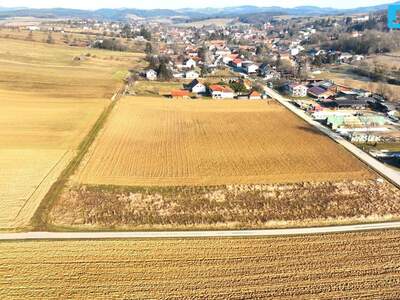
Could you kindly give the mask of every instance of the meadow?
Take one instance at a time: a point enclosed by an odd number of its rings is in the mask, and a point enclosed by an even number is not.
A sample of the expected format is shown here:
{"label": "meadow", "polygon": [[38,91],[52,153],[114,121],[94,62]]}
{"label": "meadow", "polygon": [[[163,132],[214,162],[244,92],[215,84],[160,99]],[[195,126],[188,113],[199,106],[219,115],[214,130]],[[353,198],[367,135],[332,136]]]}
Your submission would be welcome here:
{"label": "meadow", "polygon": [[304,181],[328,181],[352,179],[352,180],[374,178],[373,174],[360,162],[343,149],[274,102],[256,101],[214,101],[210,100],[190,101],[169,100],[160,98],[130,97],[121,100],[114,109],[108,122],[91,149],[74,180],[82,184],[101,185],[155,186],[212,185],[237,184],[282,183]]}
{"label": "meadow", "polygon": [[[0,229],[21,228],[28,225],[32,216],[51,186],[75,155],[80,144],[100,115],[108,105],[112,94],[120,86],[129,66],[140,60],[140,55],[132,54],[123,54],[96,50],[87,55],[86,49],[6,39],[0,39],[0,182]],[[82,58],[77,62],[76,57]]]}
{"label": "meadow", "polygon": [[400,282],[400,231],[373,231],[371,232],[267,238],[179,239],[129,240],[1,242],[0,247],[0,296],[4,299],[66,299],[75,298],[108,299],[252,299],[397,299]]}

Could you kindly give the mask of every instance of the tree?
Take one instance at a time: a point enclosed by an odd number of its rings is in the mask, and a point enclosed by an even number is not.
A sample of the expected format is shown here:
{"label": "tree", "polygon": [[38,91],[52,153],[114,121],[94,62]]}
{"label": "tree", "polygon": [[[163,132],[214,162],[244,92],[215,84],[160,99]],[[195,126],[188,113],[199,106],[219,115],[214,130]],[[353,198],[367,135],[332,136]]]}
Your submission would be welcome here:
{"label": "tree", "polygon": [[201,77],[205,77],[209,72],[208,68],[204,65],[202,65],[201,68]]}
{"label": "tree", "polygon": [[237,93],[247,93],[248,91],[246,87],[242,81],[233,81],[229,83],[230,88],[234,90]]}
{"label": "tree", "polygon": [[263,55],[264,53],[264,47],[263,47],[259,45],[259,46],[256,47],[256,55],[259,56]]}
{"label": "tree", "polygon": [[155,70],[159,69],[160,61],[158,57],[159,56],[149,55],[148,54],[147,58],[146,58],[149,63],[149,68]]}
{"label": "tree", "polygon": [[53,40],[51,32],[49,32],[46,40],[46,43],[51,44],[55,43],[54,42],[54,40]]}
{"label": "tree", "polygon": [[153,47],[151,43],[149,42],[147,42],[146,45],[145,49],[145,53],[149,55],[153,53]]}
{"label": "tree", "polygon": [[166,63],[163,60],[160,64],[158,71],[158,76],[161,81],[168,81],[172,79],[173,77],[173,75],[171,71],[168,67]]}
{"label": "tree", "polygon": [[206,64],[210,64],[211,62],[211,58],[209,49],[207,47],[203,46],[204,47],[200,47],[198,51],[198,55],[202,61]]}
{"label": "tree", "polygon": [[140,35],[144,37],[145,39],[150,41],[152,36],[151,37],[151,32],[149,31],[144,27],[142,27],[140,31]]}

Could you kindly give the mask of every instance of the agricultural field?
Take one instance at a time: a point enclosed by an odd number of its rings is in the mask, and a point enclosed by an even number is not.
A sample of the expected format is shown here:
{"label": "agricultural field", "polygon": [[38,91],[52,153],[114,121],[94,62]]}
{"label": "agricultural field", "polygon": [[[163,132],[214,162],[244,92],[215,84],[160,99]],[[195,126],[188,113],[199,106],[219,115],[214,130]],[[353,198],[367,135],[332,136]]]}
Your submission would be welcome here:
{"label": "agricultural field", "polygon": [[94,51],[79,62],[72,59],[84,53],[85,49],[64,47],[31,42],[0,39],[0,181],[0,229],[21,228],[28,225],[35,211],[51,186],[76,154],[80,144],[89,132],[99,116],[109,104],[110,99],[116,88],[120,86],[130,64],[141,58],[139,55],[119,54],[111,58],[114,53],[103,51]]}
{"label": "agricultural field", "polygon": [[116,298],[133,299],[205,299],[362,299],[398,299],[400,280],[400,231],[374,231],[372,232],[267,238],[182,239],[65,241],[0,242],[0,294],[3,299],[18,299],[29,298],[40,299],[81,298],[112,299]]}
{"label": "agricultural field", "polygon": [[209,19],[193,22],[192,22],[177,24],[177,26],[186,27],[192,27],[201,28],[207,26],[215,26],[224,27],[228,25],[234,21],[235,20],[236,21],[235,24],[240,24],[240,22],[234,19],[230,18],[218,18],[216,19]]}
{"label": "agricultural field", "polygon": [[147,64],[143,61],[143,55],[134,53],[118,52],[54,45],[39,43],[6,39],[0,39],[0,64],[2,72],[0,74],[0,90],[5,90],[10,92],[17,91],[31,92],[37,94],[42,94],[53,97],[90,98],[110,98],[126,75],[129,68],[140,67]]}
{"label": "agricultural field", "polygon": [[171,91],[171,90],[178,89],[182,89],[183,87],[183,83],[185,82],[169,82],[149,81],[144,80],[142,81],[136,81],[132,87],[130,91],[135,93],[135,95],[142,96],[161,96],[170,95]]}
{"label": "agricultural field", "polygon": [[83,166],[77,177],[78,182],[86,184],[157,186],[275,183],[306,181],[325,181],[374,178],[372,174],[359,162],[325,136],[314,130],[275,102],[255,101],[214,101],[210,100],[190,101],[168,100],[160,98],[149,98],[132,97],[123,99],[117,105],[103,131],[87,157],[87,161]]}
{"label": "agricultural field", "polygon": [[53,229],[73,228],[77,230],[153,230],[251,228],[261,228],[324,225],[391,220],[400,218],[400,191],[385,181],[377,180],[378,176],[342,148],[273,101],[168,100],[164,98],[138,97],[125,97],[117,103],[107,122],[68,184],[47,215],[46,223]]}
{"label": "agricultural field", "polygon": [[[71,45],[79,47],[86,47],[92,43],[96,39],[97,35],[102,35],[102,32],[93,31],[86,34],[81,33],[76,31],[76,29],[71,28],[63,32],[51,32],[51,43],[59,45]],[[49,35],[48,31],[32,31],[32,33],[28,30],[22,30],[18,28],[0,28],[0,38],[12,39],[16,40],[25,41],[29,41],[41,43],[47,43]],[[118,38],[118,41],[122,44],[126,46],[130,49],[135,49],[135,52],[143,52],[145,47],[145,43],[139,41],[129,40],[121,38]],[[28,21],[26,26],[34,24],[35,26],[39,26],[41,24],[36,24]],[[21,25],[25,23],[19,24],[17,20],[17,24]],[[43,20],[44,22],[47,20]],[[1,20],[0,23],[1,26]]]}

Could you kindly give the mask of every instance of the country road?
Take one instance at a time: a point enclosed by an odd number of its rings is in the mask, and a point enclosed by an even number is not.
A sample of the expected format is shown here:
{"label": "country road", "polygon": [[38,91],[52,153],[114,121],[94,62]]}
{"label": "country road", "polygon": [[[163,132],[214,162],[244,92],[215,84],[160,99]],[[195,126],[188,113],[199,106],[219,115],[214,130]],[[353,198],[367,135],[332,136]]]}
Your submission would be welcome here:
{"label": "country road", "polygon": [[37,232],[15,233],[0,233],[0,241],[14,240],[84,240],[88,239],[92,240],[101,239],[141,239],[164,238],[221,238],[244,237],[263,237],[284,236],[301,235],[324,234],[340,233],[364,231],[395,229],[400,229],[400,222],[390,222],[386,223],[365,224],[321,227],[298,228],[278,229],[252,230],[209,231],[182,231],[148,232]]}
{"label": "country road", "polygon": [[351,143],[341,136],[337,134],[313,119],[302,110],[297,108],[289,102],[291,100],[285,98],[281,95],[275,91],[265,86],[264,88],[266,93],[272,98],[276,100],[292,112],[323,133],[345,148],[349,151],[355,156],[366,164],[387,180],[399,188],[400,188],[400,172],[397,171],[388,167],[379,161],[369,155]]}

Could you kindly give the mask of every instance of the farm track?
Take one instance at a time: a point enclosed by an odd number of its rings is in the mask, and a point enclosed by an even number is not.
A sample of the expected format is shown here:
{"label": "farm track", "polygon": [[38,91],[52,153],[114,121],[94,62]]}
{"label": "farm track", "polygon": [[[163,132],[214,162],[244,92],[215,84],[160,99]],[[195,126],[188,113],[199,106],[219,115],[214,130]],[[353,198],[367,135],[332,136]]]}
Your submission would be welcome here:
{"label": "farm track", "polygon": [[225,230],[215,231],[211,230],[207,231],[165,231],[119,232],[32,232],[10,233],[0,233],[0,241],[15,240],[92,240],[115,239],[167,239],[171,238],[175,239],[200,238],[216,238],[253,237],[295,236],[306,235],[326,234],[375,231],[394,229],[400,229],[400,222],[388,222],[384,223],[363,224],[321,227],[298,228],[276,229],[254,230]]}

